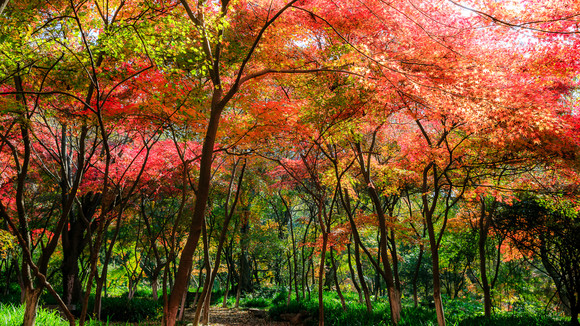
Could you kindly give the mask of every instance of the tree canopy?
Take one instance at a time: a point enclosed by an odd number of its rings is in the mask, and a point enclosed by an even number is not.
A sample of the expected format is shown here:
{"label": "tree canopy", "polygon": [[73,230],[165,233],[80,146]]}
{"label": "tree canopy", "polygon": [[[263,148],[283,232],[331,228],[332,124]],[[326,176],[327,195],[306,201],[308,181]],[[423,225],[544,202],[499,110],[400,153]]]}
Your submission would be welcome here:
{"label": "tree canopy", "polygon": [[[417,306],[419,275],[428,259],[430,272],[423,289],[431,294],[439,326],[446,324],[442,295],[457,296],[468,284],[482,290],[485,314],[490,317],[501,264],[526,258],[555,281],[555,294],[576,325],[580,311],[579,260],[565,260],[578,250],[576,243],[580,124],[577,98],[580,1],[442,0],[277,0],[165,1],[135,0],[2,1],[0,9],[0,213],[3,223],[0,232],[0,268],[9,283],[15,265],[26,310],[23,325],[34,325],[40,296],[49,292],[71,322],[84,324],[88,315],[100,318],[102,298],[121,262],[130,299],[141,283],[151,284],[155,297],[163,297],[163,325],[175,325],[194,277],[202,288],[194,322],[206,322],[212,285],[235,286],[237,296],[269,278],[299,300],[316,283],[319,297],[318,321],[324,325],[323,290],[333,287],[343,301],[339,268],[348,260],[349,280],[370,312],[370,277],[375,274],[374,288],[386,290],[392,325],[401,323],[402,298],[411,288]],[[476,239],[471,249],[455,247],[467,239]]]}

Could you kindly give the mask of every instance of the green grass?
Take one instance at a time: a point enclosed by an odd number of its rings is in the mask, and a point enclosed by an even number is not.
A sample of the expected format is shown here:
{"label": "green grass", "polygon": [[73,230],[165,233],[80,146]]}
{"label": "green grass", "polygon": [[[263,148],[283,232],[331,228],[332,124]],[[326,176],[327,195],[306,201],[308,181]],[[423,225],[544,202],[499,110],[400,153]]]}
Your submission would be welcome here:
{"label": "green grass", "polygon": [[[325,292],[323,297],[325,325],[350,325],[354,326],[389,325],[389,306],[384,302],[377,302],[373,304],[373,311],[369,313],[366,309],[366,306],[354,300],[354,296],[347,296],[347,307],[346,311],[343,309],[337,294],[333,292]],[[318,325],[318,304],[317,295],[313,294],[312,299],[297,301],[294,297],[287,306],[286,300],[280,301],[272,305],[269,311],[270,317],[275,320],[281,320],[281,315],[287,313],[307,313],[309,317],[307,325]]]}
{"label": "green grass", "polygon": [[[534,312],[506,313],[497,314],[488,319],[482,316],[482,310],[481,303],[476,300],[446,300],[445,308],[447,324],[451,326],[559,326],[568,325],[570,321]],[[373,311],[368,313],[364,304],[359,303],[355,295],[347,295],[347,311],[343,310],[338,297],[335,292],[324,292],[325,325],[358,326],[391,325],[390,318],[390,308],[388,302],[381,298],[373,303]],[[294,297],[287,306],[284,292],[284,300],[279,300],[271,305],[269,312],[271,319],[280,320],[280,315],[287,313],[295,313],[306,312],[312,317],[307,325],[318,325],[318,306],[317,295],[313,295],[311,300],[296,301]],[[404,303],[401,317],[400,326],[437,326],[435,310],[423,307],[414,307],[409,303]]]}
{"label": "green grass", "polygon": [[[23,320],[24,312],[24,305],[15,306],[11,304],[0,304],[0,325],[21,325]],[[39,325],[64,326],[68,326],[68,322],[63,319],[59,316],[57,312],[43,309],[39,307],[36,319],[36,324]]]}
{"label": "green grass", "polygon": [[560,326],[569,325],[569,321],[560,320],[542,315],[534,315],[522,313],[515,314],[503,313],[504,314],[494,315],[488,319],[483,316],[471,316],[457,322],[457,326]]}
{"label": "green grass", "polygon": [[[0,304],[0,325],[13,326],[17,326],[22,324],[24,313],[24,305]],[[62,318],[56,311],[44,309],[39,307],[36,320],[36,325],[63,326],[67,326],[69,325],[68,321]],[[124,325],[129,325],[133,326],[137,325],[151,325],[151,323],[143,321],[137,324],[131,323],[114,323],[107,321],[90,320],[84,325],[91,326],[106,326],[113,325],[117,326]]]}

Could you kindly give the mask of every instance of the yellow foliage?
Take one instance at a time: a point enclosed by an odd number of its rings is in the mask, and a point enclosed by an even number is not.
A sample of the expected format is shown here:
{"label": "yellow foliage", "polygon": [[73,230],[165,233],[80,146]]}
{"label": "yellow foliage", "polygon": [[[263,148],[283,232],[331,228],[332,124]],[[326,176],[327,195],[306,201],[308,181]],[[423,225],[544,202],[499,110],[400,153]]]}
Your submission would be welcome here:
{"label": "yellow foliage", "polygon": [[11,234],[7,231],[3,230],[0,229],[0,258],[5,259],[6,259],[8,255],[14,251],[16,247],[16,237]]}

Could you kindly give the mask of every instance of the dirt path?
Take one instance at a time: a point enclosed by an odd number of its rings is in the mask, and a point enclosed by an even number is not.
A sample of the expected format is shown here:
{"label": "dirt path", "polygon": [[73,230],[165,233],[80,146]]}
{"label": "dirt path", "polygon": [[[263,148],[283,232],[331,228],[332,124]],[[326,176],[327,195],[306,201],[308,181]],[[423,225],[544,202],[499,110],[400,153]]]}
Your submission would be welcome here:
{"label": "dirt path", "polygon": [[[214,326],[289,326],[289,322],[272,321],[267,318],[260,318],[253,313],[247,310],[240,310],[217,307],[210,307],[210,321],[209,325]],[[186,310],[185,320],[189,320],[193,319],[194,310]]]}

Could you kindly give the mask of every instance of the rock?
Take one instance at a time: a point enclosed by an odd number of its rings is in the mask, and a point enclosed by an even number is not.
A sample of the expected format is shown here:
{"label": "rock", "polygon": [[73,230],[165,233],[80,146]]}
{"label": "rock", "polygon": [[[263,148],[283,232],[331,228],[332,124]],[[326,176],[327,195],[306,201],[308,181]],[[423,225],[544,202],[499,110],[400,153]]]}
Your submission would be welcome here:
{"label": "rock", "polygon": [[249,308],[248,311],[255,317],[264,319],[268,317],[267,311],[259,309],[253,308]]}
{"label": "rock", "polygon": [[287,321],[292,325],[303,325],[305,320],[308,320],[310,317],[308,313],[304,311],[302,311],[298,313],[285,313],[280,315],[280,319]]}

